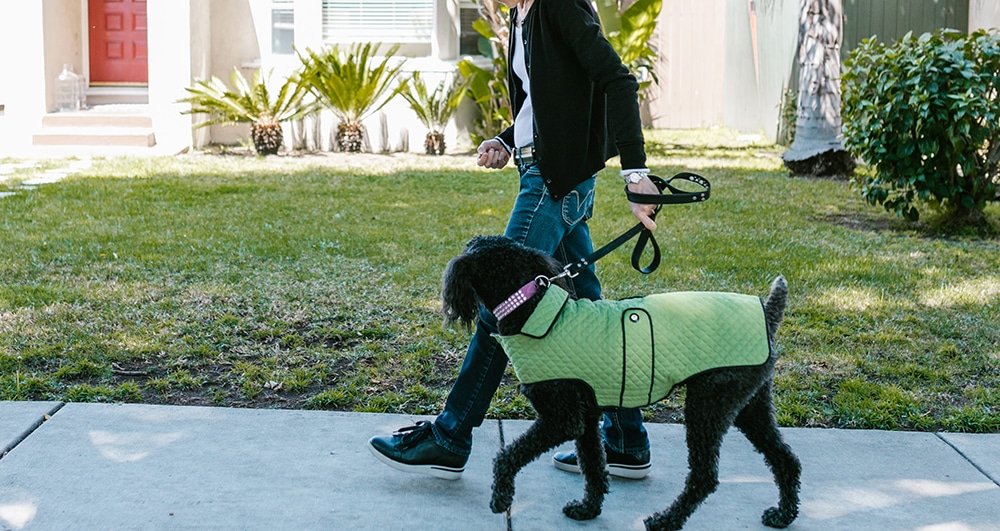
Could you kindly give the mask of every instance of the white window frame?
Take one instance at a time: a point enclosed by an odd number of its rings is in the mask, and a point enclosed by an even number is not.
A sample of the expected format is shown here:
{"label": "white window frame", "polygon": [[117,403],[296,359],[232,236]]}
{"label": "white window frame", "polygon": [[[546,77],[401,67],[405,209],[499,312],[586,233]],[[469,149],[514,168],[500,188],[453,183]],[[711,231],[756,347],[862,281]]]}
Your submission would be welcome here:
{"label": "white window frame", "polygon": [[[290,50],[286,52],[276,52],[274,49],[274,34],[279,25],[284,29],[291,30],[294,42],[295,26],[295,9],[294,0],[272,0],[270,12],[270,35],[269,44],[267,52],[273,55],[292,55],[295,53]],[[282,11],[289,12],[292,18],[291,23],[276,21],[274,17],[276,13]]]}

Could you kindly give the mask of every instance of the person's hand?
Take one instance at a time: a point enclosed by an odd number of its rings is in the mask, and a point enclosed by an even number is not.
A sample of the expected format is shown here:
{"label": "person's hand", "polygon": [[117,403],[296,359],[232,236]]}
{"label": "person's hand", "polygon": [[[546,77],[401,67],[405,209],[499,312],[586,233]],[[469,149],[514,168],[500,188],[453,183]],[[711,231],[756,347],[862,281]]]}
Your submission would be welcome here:
{"label": "person's hand", "polygon": [[510,158],[510,154],[501,142],[495,138],[491,138],[482,142],[477,149],[478,156],[477,161],[477,165],[493,169],[499,169],[505,167]]}
{"label": "person's hand", "polygon": [[[657,226],[654,220],[650,217],[655,211],[656,205],[629,202],[633,214],[644,226],[647,230],[655,230]],[[628,189],[632,193],[656,195],[660,193],[658,187],[650,180],[645,172],[641,172],[641,178],[638,182],[626,184]]]}

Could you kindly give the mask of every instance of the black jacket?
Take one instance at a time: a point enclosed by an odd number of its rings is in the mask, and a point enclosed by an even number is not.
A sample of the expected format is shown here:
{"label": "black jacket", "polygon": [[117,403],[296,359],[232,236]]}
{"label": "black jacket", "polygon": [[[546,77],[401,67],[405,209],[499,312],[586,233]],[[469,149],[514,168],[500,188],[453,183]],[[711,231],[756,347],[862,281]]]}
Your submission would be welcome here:
{"label": "black jacket", "polygon": [[[534,143],[539,167],[551,194],[558,199],[605,166],[605,161],[619,153],[623,169],[644,168],[646,164],[638,101],[638,83],[601,32],[599,19],[588,0],[535,0],[522,27],[527,70],[530,77],[535,126]],[[526,97],[512,68],[508,66],[507,78],[512,110],[515,116]],[[508,146],[513,146],[513,125],[498,135]],[[509,35],[514,38],[516,10],[512,9]],[[508,52],[508,65],[512,63],[512,42]]]}

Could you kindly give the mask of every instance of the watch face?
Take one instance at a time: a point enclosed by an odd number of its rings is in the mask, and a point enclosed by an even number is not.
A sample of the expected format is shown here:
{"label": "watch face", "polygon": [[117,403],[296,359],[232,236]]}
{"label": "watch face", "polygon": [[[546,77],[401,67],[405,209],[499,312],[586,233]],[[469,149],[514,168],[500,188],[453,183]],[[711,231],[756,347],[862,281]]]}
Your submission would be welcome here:
{"label": "watch face", "polygon": [[627,182],[632,184],[637,183],[641,180],[641,174],[636,173],[632,173],[627,176],[626,179]]}

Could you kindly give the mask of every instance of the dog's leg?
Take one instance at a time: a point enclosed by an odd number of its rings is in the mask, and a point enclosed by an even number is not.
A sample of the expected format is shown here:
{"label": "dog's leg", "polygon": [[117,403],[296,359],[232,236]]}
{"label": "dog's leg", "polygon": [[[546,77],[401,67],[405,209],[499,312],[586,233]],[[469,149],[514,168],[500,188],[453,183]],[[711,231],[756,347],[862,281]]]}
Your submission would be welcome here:
{"label": "dog's leg", "polygon": [[609,477],[606,468],[606,457],[604,451],[603,439],[600,432],[599,425],[602,414],[596,403],[593,393],[589,388],[579,389],[581,395],[581,404],[589,404],[584,414],[584,427],[582,435],[576,440],[577,457],[585,483],[585,493],[583,499],[570,502],[563,509],[564,514],[575,520],[587,520],[595,518],[600,514],[604,498],[609,489]]}
{"label": "dog's leg", "polygon": [[498,453],[494,460],[493,475],[492,496],[490,507],[494,513],[500,513],[509,509],[512,503],[515,490],[515,476],[523,467],[534,460],[544,452],[571,439],[560,433],[560,429],[544,418],[540,418],[531,425],[527,431]]}
{"label": "dog's leg", "polygon": [[680,529],[695,510],[718,486],[718,463],[721,444],[724,436],[735,417],[737,409],[745,399],[746,394],[712,395],[711,391],[689,383],[685,403],[685,418],[689,471],[683,491],[666,511],[657,513],[646,519],[645,524],[649,531],[675,531]]}
{"label": "dog's leg", "polygon": [[772,507],[766,510],[762,517],[763,524],[771,527],[782,528],[786,527],[796,519],[798,513],[801,464],[790,448],[784,441],[778,429],[772,405],[771,387],[769,383],[761,387],[736,418],[735,425],[764,457],[773,474],[780,493],[779,507]]}
{"label": "dog's leg", "polygon": [[538,415],[538,419],[531,425],[527,431],[498,453],[494,461],[494,482],[492,488],[491,510],[495,513],[504,512],[511,506],[515,489],[514,480],[517,473],[526,465],[542,454],[567,441],[578,438],[583,433],[583,417],[577,404],[567,404],[566,395],[557,382],[542,382],[534,384],[522,386],[522,391],[532,404]]}

